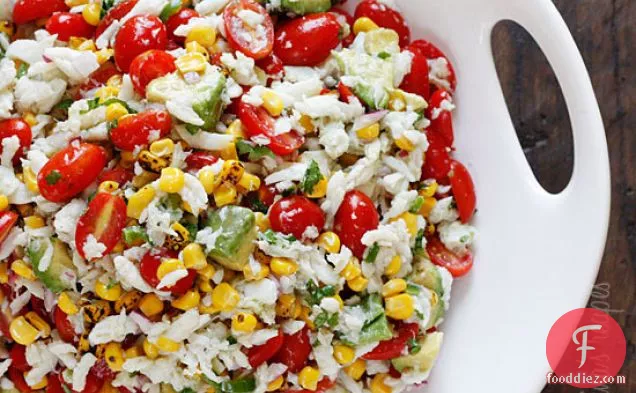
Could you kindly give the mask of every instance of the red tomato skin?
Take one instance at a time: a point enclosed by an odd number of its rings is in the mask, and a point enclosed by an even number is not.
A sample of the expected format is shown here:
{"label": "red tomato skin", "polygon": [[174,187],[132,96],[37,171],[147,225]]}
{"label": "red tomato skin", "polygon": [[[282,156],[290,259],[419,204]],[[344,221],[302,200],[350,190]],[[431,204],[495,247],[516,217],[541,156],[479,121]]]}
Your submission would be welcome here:
{"label": "red tomato skin", "polygon": [[[111,194],[104,192],[99,192],[91,201],[88,205],[87,211],[82,215],[78,221],[75,234],[75,242],[77,246],[77,250],[81,257],[87,259],[84,253],[83,246],[89,235],[93,235],[99,243],[102,243],[106,248],[102,255],[107,255],[117,244],[120,240],[122,235],[122,231],[126,224],[127,217],[126,212],[127,208],[124,199],[120,196]],[[98,223],[104,220],[108,220],[104,228],[98,228]]]}
{"label": "red tomato skin", "polygon": [[61,383],[59,378],[60,378],[59,374],[49,374],[47,377],[47,382],[46,393],[64,393]]}
{"label": "red tomato skin", "polygon": [[448,58],[438,47],[426,40],[420,39],[421,40],[416,40],[411,43],[411,46],[418,48],[425,57],[430,60],[436,59],[442,57],[446,59],[448,65],[449,71],[449,75],[448,80],[451,88],[450,93],[454,92],[457,85],[457,81],[455,72],[454,68],[452,64]]}
{"label": "red tomato skin", "polygon": [[132,181],[134,177],[134,173],[132,170],[124,168],[120,166],[113,167],[115,168],[105,170],[99,175],[97,180],[100,184],[105,181],[113,181],[117,183],[122,186],[128,182]]}
{"label": "red tomato skin", "polygon": [[[157,271],[164,258],[177,258],[177,253],[173,251],[163,248],[155,249],[145,254],[140,263],[140,274],[149,285],[156,288],[159,284],[160,280],[157,276]],[[176,282],[173,286],[162,289],[175,294],[182,294],[192,287],[196,278],[196,271],[193,269],[188,269],[188,276],[185,277]]]}
{"label": "red tomato skin", "polygon": [[433,93],[430,99],[429,106],[426,110],[426,116],[430,119],[431,123],[429,129],[442,138],[446,147],[452,147],[454,142],[454,133],[452,121],[452,113],[447,110],[440,110],[443,101],[448,101],[452,103],[454,102],[450,93],[444,90],[439,89]]}
{"label": "red tomato skin", "polygon": [[405,76],[400,86],[401,89],[410,93],[417,94],[428,100],[430,96],[429,69],[426,57],[417,49],[410,46],[406,49],[411,52],[414,56],[412,61],[410,73]]}
{"label": "red tomato skin", "polygon": [[403,16],[397,11],[375,0],[364,0],[358,4],[355,10],[354,18],[367,17],[374,21],[378,26],[394,30],[396,31],[400,39],[400,46],[403,47],[407,45],[410,41],[410,30]]}
{"label": "red tomato skin", "polygon": [[30,370],[31,366],[27,362],[25,354],[26,346],[18,344],[14,344],[9,353],[10,357],[12,361],[11,366],[23,372]]}
{"label": "red tomato skin", "polygon": [[419,325],[416,323],[411,323],[407,324],[401,324],[398,328],[398,335],[394,338],[382,341],[371,351],[362,356],[363,359],[368,360],[389,360],[400,356],[406,347],[409,340],[416,338],[419,331]]}
{"label": "red tomato skin", "polygon": [[171,40],[175,41],[176,43],[183,44],[186,38],[182,36],[175,36],[174,32],[179,26],[187,24],[189,20],[196,17],[200,17],[200,14],[196,11],[192,9],[188,8],[183,8],[175,14],[170,17],[166,22],[166,26],[168,37]]}
{"label": "red tomato skin", "polygon": [[13,22],[17,24],[25,24],[39,19],[48,17],[55,12],[60,12],[67,11],[68,8],[63,0],[17,0],[13,9]]}
{"label": "red tomato skin", "polygon": [[279,331],[278,336],[272,338],[263,344],[249,348],[247,354],[248,360],[250,364],[253,368],[256,368],[267,361],[275,356],[279,352],[282,347],[285,340],[283,334]]}
{"label": "red tomato skin", "polygon": [[288,21],[277,29],[275,39],[274,52],[282,61],[285,65],[300,66],[314,66],[323,62],[330,54],[332,49],[336,48],[340,42],[340,34],[341,26],[337,18],[334,14],[328,12],[312,14]]}
{"label": "red tomato skin", "polygon": [[206,166],[212,165],[218,161],[218,157],[217,157],[211,153],[203,151],[192,152],[192,153],[186,157],[185,162],[187,166],[188,170],[198,170]]}
{"label": "red tomato skin", "polygon": [[367,195],[360,191],[356,190],[352,190],[347,193],[334,219],[334,232],[340,237],[342,244],[348,247],[357,258],[362,258],[367,247],[361,243],[362,236],[368,231],[376,229],[379,224],[379,214],[373,202]]}
{"label": "red tomato skin", "polygon": [[328,11],[335,14],[340,17],[344,17],[344,19],[349,26],[351,31],[350,34],[342,39],[342,43],[343,47],[349,47],[354,40],[355,36],[352,31],[352,28],[354,23],[354,19],[352,15],[348,12],[338,7],[333,8]]}
{"label": "red tomato skin", "polygon": [[108,12],[100,22],[97,26],[95,33],[95,37],[97,38],[116,20],[118,20],[125,16],[136,4],[138,0],[127,0],[119,3],[108,11]]}
{"label": "red tomato skin", "polygon": [[[252,0],[235,0],[224,9],[223,18],[226,31],[226,38],[231,47],[256,60],[262,59],[266,57],[272,52],[274,40],[274,25],[272,19],[264,8],[256,2]],[[263,16],[265,20],[261,24],[265,31],[264,45],[254,46],[249,44],[258,43],[257,39],[247,41],[243,36],[247,30],[242,19],[238,17],[237,13],[242,10],[249,10],[257,13]]]}
{"label": "red tomato skin", "polygon": [[268,56],[262,59],[256,61],[256,65],[260,68],[264,70],[267,74],[276,77],[280,77],[284,76],[284,65],[279,57],[272,53]]}
{"label": "red tomato skin", "polygon": [[77,37],[90,38],[92,37],[95,31],[95,27],[87,23],[81,14],[66,12],[56,12],[48,20],[45,26],[46,30],[51,34],[58,34],[58,40],[66,42],[73,36]]}
{"label": "red tomato skin", "polygon": [[[14,165],[18,164],[28,148],[31,144],[32,140],[32,132],[30,126],[21,118],[17,118],[13,119],[7,119],[0,122],[0,141],[5,138],[9,138],[15,135],[18,137],[20,143],[20,147],[13,157],[12,161]],[[2,145],[0,143],[0,154],[2,153],[3,149]]]}
{"label": "red tomato skin", "polygon": [[122,71],[127,73],[134,58],[148,50],[157,49],[162,50],[166,48],[168,42],[166,28],[162,21],[157,16],[147,15],[137,15],[126,21],[119,31],[116,36],[114,47],[114,57],[117,67]]}
{"label": "red tomato skin", "polygon": [[13,367],[9,367],[8,372],[8,376],[10,380],[14,383],[16,389],[22,393],[29,393],[33,391],[28,385],[24,379],[23,372],[18,370],[18,369]]}
{"label": "red tomato skin", "polygon": [[303,145],[305,138],[293,130],[285,134],[277,135],[274,134],[275,123],[273,118],[269,114],[263,107],[256,107],[241,100],[238,103],[238,115],[245,127],[245,132],[249,138],[256,136],[265,136],[269,138],[271,142],[267,146],[276,154],[281,156],[291,154]]}
{"label": "red tomato skin", "polygon": [[295,373],[301,370],[306,363],[311,352],[312,348],[309,335],[309,329],[306,325],[304,328],[294,334],[284,336],[284,342],[281,349],[278,352],[275,358],[276,362],[284,363],[288,367],[288,371]]}
{"label": "red tomato skin", "polygon": [[[107,155],[104,149],[100,146],[88,143],[82,143],[72,142],[69,146],[56,153],[44,166],[38,174],[37,179],[40,192],[45,199],[57,203],[66,202],[84,190],[95,180],[106,165],[107,161]],[[58,179],[50,184],[46,179],[55,171],[59,175]],[[54,174],[51,178],[56,178]]]}
{"label": "red tomato skin", "polygon": [[303,196],[292,196],[278,200],[271,208],[269,214],[272,229],[275,231],[294,235],[298,240],[302,239],[305,231],[309,226],[314,226],[320,231],[324,227],[325,221],[324,214],[320,207],[309,199]]}
{"label": "red tomato skin", "polygon": [[86,92],[100,86],[105,85],[110,78],[115,75],[121,75],[118,71],[114,64],[110,62],[105,62],[99,69],[92,73],[90,77],[87,81],[80,85],[78,89],[78,93],[74,97],[74,99],[80,99],[83,92]]}
{"label": "red tomato skin", "polygon": [[262,181],[258,191],[258,196],[260,201],[267,206],[271,206],[274,202],[275,197],[277,193],[275,187],[266,185]]}
{"label": "red tomato skin", "polygon": [[448,175],[450,171],[451,158],[449,152],[446,142],[441,136],[429,129],[426,133],[429,143],[429,147],[425,154],[425,161],[422,170],[422,180],[434,178],[438,183],[446,185],[448,184]]}
{"label": "red tomato skin", "polygon": [[437,236],[433,237],[427,239],[426,250],[430,257],[432,263],[445,268],[450,272],[452,276],[456,278],[466,275],[471,269],[473,265],[473,256],[471,252],[467,252],[464,256],[460,256],[447,249]]}
{"label": "red tomato skin", "polygon": [[73,327],[71,323],[68,319],[66,315],[57,305],[54,310],[53,318],[54,316],[55,327],[58,331],[60,338],[64,341],[69,343],[73,343],[75,339],[76,334]]}
{"label": "red tomato skin", "polygon": [[170,132],[172,121],[169,113],[165,110],[152,110],[124,117],[119,120],[117,127],[111,130],[111,140],[115,146],[121,150],[128,151],[133,151],[136,146],[148,145],[148,139],[153,131],[158,130],[160,138],[166,136]]}
{"label": "red tomato skin", "polygon": [[11,230],[15,225],[19,216],[15,212],[11,211],[2,211],[0,214],[0,245],[1,245]]}
{"label": "red tomato skin", "polygon": [[146,93],[146,87],[151,81],[155,79],[176,71],[175,60],[173,56],[162,50],[150,50],[135,57],[130,66],[129,72],[132,83],[136,92],[145,97]]}
{"label": "red tomato skin", "polygon": [[468,170],[461,162],[454,160],[451,163],[451,171],[449,176],[453,195],[456,201],[460,218],[463,223],[467,223],[473,217],[476,207],[476,199],[474,183]]}
{"label": "red tomato skin", "polygon": [[345,102],[346,103],[350,103],[353,99],[358,100],[354,93],[353,92],[348,86],[341,82],[339,82],[337,86],[337,90],[338,90],[341,101]]}

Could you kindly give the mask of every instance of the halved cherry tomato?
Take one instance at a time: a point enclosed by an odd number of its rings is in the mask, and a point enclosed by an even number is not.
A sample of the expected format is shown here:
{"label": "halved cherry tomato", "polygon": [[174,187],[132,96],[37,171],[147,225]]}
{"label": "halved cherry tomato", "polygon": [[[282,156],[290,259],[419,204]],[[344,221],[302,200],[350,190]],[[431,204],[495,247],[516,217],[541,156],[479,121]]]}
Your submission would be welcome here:
{"label": "halved cherry tomato", "polygon": [[86,143],[80,143],[75,141],[65,148],[56,153],[44,166],[38,174],[37,179],[40,192],[45,199],[57,203],[66,202],[84,190],[96,179],[107,163],[107,155],[103,148],[97,145]]}
{"label": "halved cherry tomato", "polygon": [[453,102],[452,96],[445,90],[439,89],[434,92],[429,101],[429,106],[426,110],[426,115],[431,121],[430,129],[442,138],[445,142],[446,147],[452,147],[454,140],[454,134],[452,120],[452,114],[449,110],[445,109],[444,102],[447,101],[452,104]]}
{"label": "halved cherry tomato", "polygon": [[[31,144],[32,140],[32,132],[30,126],[21,118],[15,118],[13,119],[7,119],[0,122],[0,143],[4,138],[9,138],[15,135],[18,137],[20,144],[19,148],[14,155],[12,159],[13,164],[15,165],[19,163],[25,152]],[[3,149],[1,142],[0,145],[0,154],[2,153]]]}
{"label": "halved cherry tomato", "polygon": [[370,352],[363,355],[362,358],[368,360],[389,360],[401,356],[403,351],[407,346],[410,339],[416,338],[419,331],[419,325],[416,323],[409,323],[407,324],[401,324],[398,328],[398,335],[394,338],[382,341]]}
{"label": "halved cherry tomato", "polygon": [[339,82],[337,86],[338,91],[341,101],[345,102],[346,103],[350,103],[353,99],[357,100],[357,97],[353,92],[348,86],[341,82]]}
{"label": "halved cherry tomato", "polygon": [[127,20],[116,35],[114,47],[114,57],[117,67],[124,72],[128,72],[131,64],[134,58],[148,50],[155,49],[164,50],[167,45],[167,35],[166,28],[162,21],[158,17],[150,15],[138,15]]}
{"label": "halved cherry tomato", "polygon": [[15,386],[16,389],[22,393],[29,393],[33,391],[26,382],[24,378],[23,372],[17,369],[18,368],[9,367],[8,372],[8,376]]}
{"label": "halved cherry tomato", "polygon": [[[160,281],[157,275],[157,271],[164,258],[177,258],[177,253],[167,249],[162,248],[158,249],[154,249],[145,254],[140,263],[140,273],[143,279],[150,285],[155,288],[159,285]],[[192,269],[188,269],[188,276],[185,277],[176,282],[173,286],[161,289],[176,294],[180,294],[184,293],[192,287],[196,278],[196,270]]]}
{"label": "halved cherry tomato", "polygon": [[411,45],[405,49],[414,55],[412,60],[410,72],[404,78],[400,86],[401,89],[407,92],[419,95],[428,101],[430,95],[429,72],[428,62],[426,57],[416,48]]}
{"label": "halved cherry tomato", "polygon": [[[71,389],[62,378],[60,373],[58,378],[62,386],[66,387],[66,389],[63,388],[64,391],[71,391],[77,393],[97,393],[101,390],[103,386],[107,381],[102,377],[95,371],[96,367],[95,364],[89,371],[87,375],[84,389],[80,392],[77,392]],[[97,361],[96,365],[102,361],[101,359]]]}
{"label": "halved cherry tomato", "polygon": [[99,192],[88,205],[87,211],[82,215],[78,221],[75,234],[75,242],[77,246],[77,251],[83,258],[88,259],[85,254],[84,245],[87,241],[88,237],[91,236],[106,247],[101,256],[107,255],[117,244],[120,240],[122,235],[122,231],[126,224],[126,204],[124,200],[121,196],[110,194],[106,192]]}
{"label": "halved cherry tomato", "polygon": [[300,18],[290,20],[277,28],[274,47],[274,52],[282,61],[285,65],[300,66],[314,66],[324,61],[330,54],[333,49],[337,47],[340,42],[340,36],[341,26],[336,16],[332,13],[327,12],[307,15]]}
{"label": "halved cherry tomato", "polygon": [[[240,51],[247,56],[258,60],[266,57],[272,52],[274,40],[274,26],[271,18],[265,9],[259,4],[252,0],[235,0],[224,9],[223,18],[228,42],[234,49]],[[263,19],[261,23],[257,26],[251,26],[238,15],[243,10],[251,11],[260,15]]]}
{"label": "halved cherry tomato", "polygon": [[[418,48],[427,59],[432,60],[442,57],[446,59],[448,66],[449,76],[447,77],[450,87],[451,94],[456,88],[457,83],[456,76],[453,65],[448,58],[438,47],[426,40],[420,39],[421,40],[416,40],[411,43],[411,46]],[[438,86],[438,87],[442,88],[442,86]]]}
{"label": "halved cherry tomato", "polygon": [[362,258],[367,247],[361,241],[364,234],[368,231],[376,229],[379,224],[379,214],[373,202],[367,195],[360,191],[356,190],[352,190],[347,193],[334,219],[334,232],[339,236],[342,243],[350,249],[356,257]]}
{"label": "halved cherry tomato", "polygon": [[429,147],[425,154],[425,161],[422,170],[422,180],[434,178],[439,184],[448,184],[448,176],[450,169],[451,159],[445,140],[435,132],[428,130],[426,133],[429,143]]}
{"label": "halved cherry tomato", "polygon": [[142,96],[146,96],[146,86],[153,80],[175,71],[176,69],[174,57],[168,53],[162,50],[150,50],[135,57],[130,66],[129,74],[135,90]]}
{"label": "halved cherry tomato", "polygon": [[457,254],[447,249],[437,236],[433,237],[427,238],[426,250],[429,255],[432,262],[447,269],[453,277],[458,277],[463,276],[469,272],[473,265],[473,254],[469,251],[463,256]]}
{"label": "halved cherry tomato", "polygon": [[275,187],[271,185],[267,185],[262,181],[258,191],[258,199],[264,204],[268,207],[272,205],[274,202],[275,197],[277,193]]}
{"label": "halved cherry tomato", "polygon": [[270,55],[260,60],[256,61],[256,65],[263,70],[269,75],[277,77],[282,77],[284,74],[284,65],[280,58],[272,53]]}
{"label": "halved cherry tomato", "polygon": [[60,378],[59,374],[49,374],[47,377],[47,382],[46,393],[64,393],[60,380]]}
{"label": "halved cherry tomato", "polygon": [[264,136],[269,138],[270,142],[267,146],[277,155],[284,155],[291,154],[303,145],[305,138],[293,130],[287,133],[278,135],[275,134],[275,121],[263,107],[256,107],[241,100],[238,102],[238,115],[243,123],[247,136],[251,138],[257,136]]}
{"label": "halved cherry tomato", "polygon": [[13,9],[13,22],[17,24],[23,24],[51,16],[55,12],[67,11],[68,8],[63,0],[17,0]]}
{"label": "halved cherry tomato", "polygon": [[81,98],[81,94],[88,91],[103,85],[105,85],[110,78],[115,75],[120,75],[120,73],[112,62],[106,62],[97,70],[91,74],[88,80],[79,86],[76,93],[73,97],[77,99]]}
{"label": "halved cherry tomato", "polygon": [[206,166],[212,165],[218,161],[218,157],[217,157],[211,153],[202,151],[196,151],[198,152],[193,152],[186,157],[185,162],[189,170],[198,170]]}
{"label": "halved cherry tomato", "polygon": [[11,366],[23,372],[30,370],[31,368],[26,359],[25,353],[26,347],[23,345],[18,344],[14,344],[9,353],[9,355],[12,361]]}
{"label": "halved cherry tomato", "polygon": [[248,360],[250,364],[253,368],[256,368],[267,361],[275,356],[279,351],[283,345],[284,341],[284,337],[283,333],[279,331],[278,336],[272,338],[267,341],[263,344],[249,348],[247,354]]}
{"label": "halved cherry tomato", "polygon": [[149,144],[149,138],[157,131],[159,131],[159,138],[166,136],[170,131],[172,123],[170,115],[166,110],[150,110],[144,112],[124,117],[119,120],[117,127],[111,130],[110,139],[116,147],[125,151],[133,151],[137,146],[141,146]]}
{"label": "halved cherry tomato", "polygon": [[127,0],[120,2],[108,11],[104,17],[100,22],[97,27],[95,33],[95,37],[98,38],[114,21],[122,18],[131,11],[136,4],[138,0]]}
{"label": "halved cherry tomato", "polygon": [[78,37],[89,38],[93,36],[95,29],[95,27],[87,23],[83,17],[82,14],[66,12],[56,12],[48,20],[45,26],[46,30],[51,34],[58,34],[57,40],[66,42],[73,36]]}
{"label": "halved cherry tomato", "polygon": [[349,47],[354,40],[355,36],[352,30],[354,22],[353,16],[348,12],[338,7],[334,7],[329,10],[329,12],[335,13],[337,17],[342,19],[339,19],[340,23],[345,22],[349,25],[350,29],[350,34],[342,39],[342,43],[343,47]]}
{"label": "halved cherry tomato", "polygon": [[282,346],[276,355],[275,361],[284,364],[288,367],[288,371],[295,373],[301,370],[307,361],[312,349],[309,333],[309,329],[306,325],[303,329],[291,335],[284,335],[284,341]]}
{"label": "halved cherry tomato", "polygon": [[90,369],[90,373],[94,374],[98,378],[102,380],[108,381],[108,383],[117,376],[117,372],[113,371],[108,365],[108,364],[104,358],[99,358],[95,363]]}
{"label": "halved cherry tomato", "polygon": [[1,245],[11,230],[14,226],[18,218],[18,214],[12,211],[2,211],[0,214],[0,245]]}
{"label": "halved cherry tomato", "polygon": [[200,14],[196,11],[190,8],[183,8],[173,15],[169,17],[165,24],[166,24],[167,33],[169,39],[181,44],[185,41],[185,37],[179,36],[174,35],[174,32],[179,26],[187,24],[189,20],[196,17],[200,17]]}
{"label": "halved cherry tomato", "polygon": [[354,18],[367,17],[374,21],[378,26],[394,30],[398,35],[400,39],[400,46],[403,47],[407,45],[410,41],[410,30],[403,16],[396,10],[376,0],[364,0],[357,5],[354,15]]}
{"label": "halved cherry tomato", "polygon": [[74,342],[76,334],[73,326],[68,319],[67,314],[62,311],[57,305],[54,310],[53,316],[55,324],[55,327],[58,331],[59,335],[62,340],[70,343]]}
{"label": "halved cherry tomato", "polygon": [[122,186],[128,182],[132,181],[134,177],[134,172],[121,166],[116,166],[113,168],[104,170],[98,177],[97,181],[100,183],[106,181],[113,181],[117,183]]}
{"label": "halved cherry tomato", "polygon": [[457,206],[460,218],[463,223],[467,223],[472,217],[476,208],[476,198],[474,184],[471,175],[465,166],[458,161],[454,160],[451,163],[451,170],[449,176],[452,190]]}
{"label": "halved cherry tomato", "polygon": [[313,226],[321,231],[325,223],[325,217],[323,212],[320,207],[309,199],[303,196],[291,196],[279,200],[272,206],[269,212],[269,216],[272,229],[275,231],[293,235],[298,239],[302,239],[304,233],[308,227]]}

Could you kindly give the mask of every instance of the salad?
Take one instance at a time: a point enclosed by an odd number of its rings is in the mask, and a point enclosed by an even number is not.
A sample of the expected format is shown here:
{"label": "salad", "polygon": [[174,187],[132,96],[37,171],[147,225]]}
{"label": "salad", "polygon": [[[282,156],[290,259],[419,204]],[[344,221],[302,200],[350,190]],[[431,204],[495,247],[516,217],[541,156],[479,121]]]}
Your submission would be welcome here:
{"label": "salad", "polygon": [[476,205],[474,186],[466,166],[453,158],[453,95],[457,82],[451,62],[433,43],[413,37],[394,1],[365,0],[358,3],[353,16],[331,0],[0,0],[0,389],[4,392],[141,392],[220,393],[309,392],[397,393],[426,381],[443,343],[440,325],[448,309],[453,278],[467,274],[473,265],[472,245],[477,231],[470,224]]}

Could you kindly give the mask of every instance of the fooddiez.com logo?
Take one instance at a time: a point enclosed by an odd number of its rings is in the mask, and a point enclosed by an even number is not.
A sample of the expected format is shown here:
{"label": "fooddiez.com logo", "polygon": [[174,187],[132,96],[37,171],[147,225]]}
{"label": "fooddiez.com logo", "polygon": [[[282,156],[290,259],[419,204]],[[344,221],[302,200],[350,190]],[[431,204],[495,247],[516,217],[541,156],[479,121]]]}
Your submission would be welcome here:
{"label": "fooddiez.com logo", "polygon": [[592,388],[607,384],[620,383],[625,383],[625,377],[617,375],[624,362],[626,354],[626,342],[625,337],[619,325],[608,313],[592,308],[582,308],[568,312],[558,319],[552,327],[549,333],[546,344],[546,352],[549,363],[553,371],[547,375],[547,383],[552,384],[557,383],[570,385],[581,388]]}

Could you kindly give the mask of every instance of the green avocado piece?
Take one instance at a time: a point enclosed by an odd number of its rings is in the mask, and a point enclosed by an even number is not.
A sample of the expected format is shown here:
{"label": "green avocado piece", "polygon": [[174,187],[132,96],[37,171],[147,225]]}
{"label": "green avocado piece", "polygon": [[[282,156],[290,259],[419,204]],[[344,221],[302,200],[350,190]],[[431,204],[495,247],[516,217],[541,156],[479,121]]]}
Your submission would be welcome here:
{"label": "green avocado piece", "polygon": [[[425,331],[437,325],[440,320],[444,317],[445,313],[445,304],[442,299],[438,297],[435,304],[431,306],[431,312],[429,320],[426,326]],[[432,296],[436,296],[435,294]]]}
{"label": "green avocado piece", "polygon": [[414,283],[419,284],[437,293],[441,297],[444,292],[441,274],[436,266],[426,259],[422,258],[416,263],[414,272],[411,279]]}
{"label": "green avocado piece", "polygon": [[331,0],[282,0],[281,6],[284,11],[293,13],[297,15],[304,15],[310,13],[324,12],[329,10],[332,5]]}
{"label": "green avocado piece", "polygon": [[399,371],[402,372],[409,369],[419,372],[424,372],[430,370],[434,364],[439,352],[443,339],[443,332],[433,332],[421,338],[418,342],[420,349],[417,353],[403,356],[396,358],[391,361],[394,368]]}
{"label": "green avocado piece", "polygon": [[[67,246],[60,240],[52,237],[50,245],[46,240],[32,240],[27,249],[27,253],[33,266],[33,270],[36,277],[40,280],[53,292],[58,293],[64,290],[73,288],[73,281],[72,277],[76,277],[76,269],[69,254]],[[48,267],[45,271],[40,271],[39,266],[48,248],[53,246],[51,261]]]}
{"label": "green avocado piece", "polygon": [[377,294],[373,294],[364,299],[361,304],[349,307],[361,310],[364,317],[364,324],[357,337],[343,336],[340,339],[352,345],[363,345],[380,341],[392,338],[393,335],[386,316],[384,310],[381,297]]}
{"label": "green avocado piece", "polygon": [[364,53],[349,49],[345,49],[333,53],[342,72],[353,81],[352,87],[354,92],[367,106],[373,110],[377,110],[386,108],[389,102],[389,92],[393,90],[393,64],[391,60],[387,60]]}
{"label": "green avocado piece", "polygon": [[241,271],[248,262],[255,246],[254,242],[257,236],[257,232],[254,213],[249,209],[237,206],[225,206],[218,210],[209,212],[206,226],[211,229],[215,238],[214,243],[214,247],[208,251],[209,256],[222,265],[233,270]]}
{"label": "green avocado piece", "polygon": [[220,76],[215,83],[201,85],[197,84],[195,87],[194,91],[197,98],[193,103],[192,108],[204,121],[203,129],[210,131],[214,131],[217,123],[222,115],[223,109],[223,103],[221,96],[225,88],[226,80],[225,76],[221,75]]}

